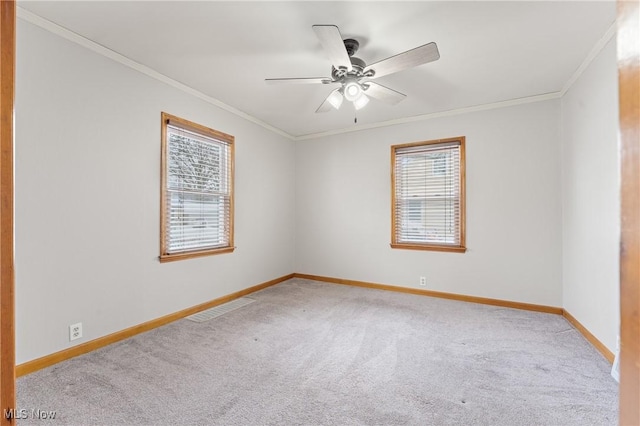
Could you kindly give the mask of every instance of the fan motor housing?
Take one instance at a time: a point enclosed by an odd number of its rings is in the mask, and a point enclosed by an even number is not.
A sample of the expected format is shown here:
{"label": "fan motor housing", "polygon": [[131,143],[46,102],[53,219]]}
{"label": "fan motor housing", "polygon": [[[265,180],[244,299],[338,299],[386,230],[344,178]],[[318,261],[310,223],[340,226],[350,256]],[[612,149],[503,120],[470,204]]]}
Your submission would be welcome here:
{"label": "fan motor housing", "polygon": [[350,59],[352,66],[352,71],[348,72],[344,69],[339,70],[332,66],[331,75],[333,80],[339,80],[345,76],[350,75],[358,77],[362,77],[364,68],[366,67],[366,63],[362,59],[352,56],[351,55]]}
{"label": "fan motor housing", "polygon": [[350,58],[352,66],[357,72],[361,73],[366,66],[366,64],[362,59],[355,57],[350,57]]}

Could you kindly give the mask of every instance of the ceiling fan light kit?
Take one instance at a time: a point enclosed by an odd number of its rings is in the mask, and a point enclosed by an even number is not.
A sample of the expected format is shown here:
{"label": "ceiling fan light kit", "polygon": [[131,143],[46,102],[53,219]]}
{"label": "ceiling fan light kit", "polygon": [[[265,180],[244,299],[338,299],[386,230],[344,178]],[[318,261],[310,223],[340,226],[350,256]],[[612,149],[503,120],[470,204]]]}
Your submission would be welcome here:
{"label": "ceiling fan light kit", "polygon": [[333,107],[337,110],[339,109],[343,102],[344,97],[341,92],[341,89],[337,89],[332,92],[331,93],[327,99],[327,100],[331,105]]}
{"label": "ceiling fan light kit", "polygon": [[440,56],[436,43],[432,42],[404,52],[367,66],[364,60],[353,56],[359,48],[359,42],[354,39],[343,39],[337,26],[333,25],[314,25],[313,28],[324,50],[332,64],[331,77],[309,78],[286,78],[266,79],[266,83],[321,84],[340,84],[340,88],[333,90],[315,112],[328,112],[333,108],[338,110],[345,99],[353,103],[355,109],[359,110],[368,104],[370,97],[389,104],[394,105],[403,100],[406,95],[372,81],[373,79],[394,73],[413,67],[438,60]]}
{"label": "ceiling fan light kit", "polygon": [[369,100],[369,99],[366,95],[362,94],[359,97],[353,101],[354,106],[356,110],[359,110],[368,104]]}
{"label": "ceiling fan light kit", "polygon": [[357,81],[349,81],[348,83],[344,84],[343,88],[344,96],[347,100],[353,102],[359,98],[363,93],[363,89]]}

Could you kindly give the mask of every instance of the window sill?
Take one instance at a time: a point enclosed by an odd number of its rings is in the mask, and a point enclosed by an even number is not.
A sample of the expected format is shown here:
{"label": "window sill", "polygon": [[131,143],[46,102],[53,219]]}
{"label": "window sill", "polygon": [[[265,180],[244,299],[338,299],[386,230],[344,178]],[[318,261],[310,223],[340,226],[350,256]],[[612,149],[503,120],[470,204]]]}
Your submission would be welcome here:
{"label": "window sill", "polygon": [[466,252],[466,247],[460,246],[431,245],[427,244],[421,244],[391,243],[390,246],[395,249],[423,250],[428,251],[438,251],[451,252],[462,253]]}
{"label": "window sill", "polygon": [[235,247],[225,247],[223,248],[206,250],[185,252],[181,253],[169,254],[163,254],[159,256],[160,263],[163,263],[200,257],[208,256],[233,252],[235,249]]}

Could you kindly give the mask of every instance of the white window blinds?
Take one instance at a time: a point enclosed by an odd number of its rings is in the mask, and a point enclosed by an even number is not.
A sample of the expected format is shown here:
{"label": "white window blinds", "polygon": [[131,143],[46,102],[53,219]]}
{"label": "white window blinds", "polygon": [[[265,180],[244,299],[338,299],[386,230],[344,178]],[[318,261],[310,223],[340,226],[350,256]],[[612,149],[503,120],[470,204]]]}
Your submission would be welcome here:
{"label": "white window blinds", "polygon": [[166,124],[165,135],[165,159],[164,200],[163,255],[169,255],[194,251],[213,250],[232,246],[232,143],[221,138],[217,138],[180,125],[170,121]]}
{"label": "white window blinds", "polygon": [[429,142],[393,147],[393,216],[392,245],[423,245],[461,248],[464,244],[463,235],[463,176],[462,171],[463,139],[438,142]]}

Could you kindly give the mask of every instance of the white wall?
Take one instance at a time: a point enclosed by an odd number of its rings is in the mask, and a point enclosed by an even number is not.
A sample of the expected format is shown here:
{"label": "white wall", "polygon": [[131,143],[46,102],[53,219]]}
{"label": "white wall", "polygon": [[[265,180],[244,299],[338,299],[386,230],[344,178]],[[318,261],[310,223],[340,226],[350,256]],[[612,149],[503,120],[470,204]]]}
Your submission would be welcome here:
{"label": "white wall", "polygon": [[[80,321],[84,326],[84,339],[72,342],[78,344],[290,273],[294,270],[294,144],[289,140],[19,19],[17,39],[16,126],[16,304],[17,364],[73,346],[68,340],[68,325]],[[235,241],[237,248],[234,253],[163,264],[159,263],[160,114],[162,110],[236,136],[236,208]]]}
{"label": "white wall", "polygon": [[[418,288],[419,276],[427,276],[428,289],[470,295],[556,306],[562,306],[561,259],[560,119],[559,99],[543,102],[435,119],[300,142],[296,146],[296,209],[297,213],[296,246],[296,272]],[[463,254],[390,249],[390,146],[394,144],[451,137],[466,135],[467,193],[467,252]]]}
{"label": "white wall", "polygon": [[619,230],[620,226],[618,116],[618,89],[615,40],[611,40],[605,47],[562,99],[562,136],[563,262],[563,304],[566,310],[579,321],[610,349],[614,352],[619,323]]}

